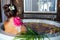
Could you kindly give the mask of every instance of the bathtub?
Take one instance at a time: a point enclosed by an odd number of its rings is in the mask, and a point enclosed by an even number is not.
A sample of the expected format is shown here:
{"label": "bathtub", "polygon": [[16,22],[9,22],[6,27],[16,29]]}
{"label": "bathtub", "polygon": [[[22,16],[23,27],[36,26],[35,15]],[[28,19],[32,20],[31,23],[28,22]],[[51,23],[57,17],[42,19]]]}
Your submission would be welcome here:
{"label": "bathtub", "polygon": [[[54,25],[58,27],[60,27],[60,23],[54,21],[48,20],[36,19],[22,19],[23,23],[30,22],[32,22],[43,23]],[[2,24],[0,28],[0,40],[13,40],[16,35],[9,34],[3,31],[1,28],[3,24]],[[49,40],[50,39],[51,40],[60,40],[60,34],[59,36],[51,37],[49,37],[49,39],[48,38],[44,38],[44,40]],[[19,39],[18,38],[18,40],[19,40]]]}

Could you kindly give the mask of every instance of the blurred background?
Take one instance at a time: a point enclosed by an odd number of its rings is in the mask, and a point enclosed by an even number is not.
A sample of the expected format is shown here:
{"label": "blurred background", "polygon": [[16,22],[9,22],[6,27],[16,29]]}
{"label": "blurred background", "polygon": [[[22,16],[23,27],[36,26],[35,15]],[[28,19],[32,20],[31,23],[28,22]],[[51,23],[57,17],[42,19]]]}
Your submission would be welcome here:
{"label": "blurred background", "polygon": [[15,4],[17,8],[19,13],[17,14],[23,19],[41,19],[45,20],[43,19],[56,21],[60,22],[60,0],[0,0],[0,26],[2,22],[3,24],[6,19],[7,19],[5,15],[4,16],[3,6],[6,4],[10,4],[11,3]]}

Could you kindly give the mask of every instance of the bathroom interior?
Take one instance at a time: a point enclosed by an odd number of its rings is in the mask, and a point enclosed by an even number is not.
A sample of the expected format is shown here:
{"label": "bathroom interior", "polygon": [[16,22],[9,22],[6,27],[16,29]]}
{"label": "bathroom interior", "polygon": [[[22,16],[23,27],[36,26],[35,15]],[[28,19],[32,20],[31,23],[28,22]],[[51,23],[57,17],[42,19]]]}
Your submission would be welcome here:
{"label": "bathroom interior", "polygon": [[[33,22],[38,22],[39,23],[40,22],[41,23],[51,24],[51,25],[54,25],[60,27],[60,0],[0,0],[0,30],[1,30],[1,27],[4,24],[4,22],[7,18],[4,13],[3,7],[5,4],[11,4],[11,3],[16,5],[17,9],[18,9],[18,14],[21,19],[23,20],[23,22],[32,22],[33,23]],[[5,34],[0,32],[0,38],[1,40],[12,40],[13,36],[6,36],[10,34],[6,34],[6,35]],[[56,34],[57,36],[54,37],[50,37],[50,40],[60,40],[60,36],[58,36],[58,34]],[[44,38],[44,40],[49,40],[49,39],[46,38]],[[53,34],[53,35],[55,35]],[[60,34],[59,35],[60,35]],[[51,36],[51,35],[50,35]],[[1,36],[2,36],[2,37]],[[11,38],[11,39],[10,38]]]}

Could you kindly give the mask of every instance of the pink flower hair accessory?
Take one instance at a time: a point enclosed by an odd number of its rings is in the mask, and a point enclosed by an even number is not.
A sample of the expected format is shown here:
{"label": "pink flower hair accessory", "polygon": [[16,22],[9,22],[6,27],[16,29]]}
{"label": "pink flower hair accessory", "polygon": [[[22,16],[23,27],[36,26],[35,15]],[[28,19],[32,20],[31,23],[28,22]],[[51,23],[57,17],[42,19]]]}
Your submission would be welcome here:
{"label": "pink flower hair accessory", "polygon": [[18,17],[14,17],[13,21],[14,19],[14,24],[18,27],[24,23],[20,20],[22,19]]}

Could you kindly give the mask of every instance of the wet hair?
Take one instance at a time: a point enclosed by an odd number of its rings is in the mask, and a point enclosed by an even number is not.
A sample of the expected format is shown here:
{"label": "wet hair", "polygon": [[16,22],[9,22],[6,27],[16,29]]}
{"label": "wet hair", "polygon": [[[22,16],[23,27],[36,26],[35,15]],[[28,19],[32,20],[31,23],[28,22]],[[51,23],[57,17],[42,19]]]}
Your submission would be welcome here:
{"label": "wet hair", "polygon": [[11,4],[5,4],[3,7],[4,11],[4,14],[8,17],[6,18],[15,17],[17,13],[17,9],[15,5],[13,4],[12,4],[14,6],[14,10],[10,10],[10,8],[8,8],[12,5]]}

